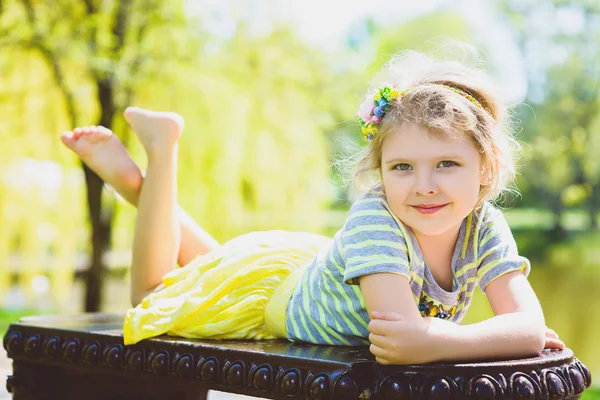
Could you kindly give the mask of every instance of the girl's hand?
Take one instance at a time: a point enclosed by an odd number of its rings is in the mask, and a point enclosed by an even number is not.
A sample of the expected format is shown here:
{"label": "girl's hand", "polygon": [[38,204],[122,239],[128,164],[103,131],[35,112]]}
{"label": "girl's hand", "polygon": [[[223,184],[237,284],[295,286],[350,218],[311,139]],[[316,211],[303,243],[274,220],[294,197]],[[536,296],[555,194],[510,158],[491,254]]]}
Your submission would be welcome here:
{"label": "girl's hand", "polygon": [[371,343],[370,352],[376,357],[376,361],[381,364],[418,364],[430,361],[425,359],[426,355],[432,353],[432,349],[435,345],[429,338],[427,325],[422,318],[418,319],[405,319],[401,315],[391,312],[372,312],[371,315],[372,320],[369,324],[369,339]]}
{"label": "girl's hand", "polygon": [[547,327],[546,328],[546,342],[544,347],[546,348],[553,349],[559,349],[561,350],[565,348],[565,344],[560,340],[558,334],[553,330]]}

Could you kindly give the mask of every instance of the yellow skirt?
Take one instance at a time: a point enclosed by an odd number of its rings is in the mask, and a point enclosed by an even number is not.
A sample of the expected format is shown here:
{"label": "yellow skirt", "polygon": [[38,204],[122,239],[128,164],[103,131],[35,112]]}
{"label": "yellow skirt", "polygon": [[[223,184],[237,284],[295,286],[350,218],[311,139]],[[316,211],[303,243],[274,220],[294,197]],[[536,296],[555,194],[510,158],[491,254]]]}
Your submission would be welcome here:
{"label": "yellow skirt", "polygon": [[216,250],[196,258],[184,267],[173,270],[163,277],[164,289],[150,294],[136,307],[128,310],[124,324],[124,341],[125,345],[134,344],[144,339],[164,334],[189,338],[220,339],[263,339],[286,338],[285,324],[287,304],[306,266],[317,254],[331,242],[330,238],[314,234],[276,230],[250,233],[231,240]]}

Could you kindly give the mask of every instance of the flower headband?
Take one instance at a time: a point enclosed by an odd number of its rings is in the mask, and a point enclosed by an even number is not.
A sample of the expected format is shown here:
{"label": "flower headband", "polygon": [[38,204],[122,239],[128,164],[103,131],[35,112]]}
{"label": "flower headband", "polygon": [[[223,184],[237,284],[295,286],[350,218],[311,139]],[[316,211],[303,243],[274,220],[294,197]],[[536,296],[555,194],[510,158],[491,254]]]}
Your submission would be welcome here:
{"label": "flower headband", "polygon": [[[389,86],[385,86],[379,89],[373,94],[368,95],[358,111],[358,115],[364,137],[369,141],[373,140],[379,129],[378,125],[381,121],[386,111],[388,104],[397,98],[402,96],[414,88],[409,88],[400,92],[396,89]],[[483,106],[473,96],[462,90],[448,85],[432,83],[450,90],[462,96],[479,108],[483,109]]]}

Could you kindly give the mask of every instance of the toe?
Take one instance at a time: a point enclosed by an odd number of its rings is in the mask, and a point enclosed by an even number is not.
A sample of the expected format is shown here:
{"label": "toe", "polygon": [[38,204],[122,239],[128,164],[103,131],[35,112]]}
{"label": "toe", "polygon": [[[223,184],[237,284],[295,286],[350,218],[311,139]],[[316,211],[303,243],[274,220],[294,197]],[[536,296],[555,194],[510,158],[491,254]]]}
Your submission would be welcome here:
{"label": "toe", "polygon": [[131,123],[131,119],[133,116],[134,115],[146,111],[143,109],[138,107],[132,106],[128,107],[127,107],[124,112],[125,119],[130,123]]}
{"label": "toe", "polygon": [[61,140],[67,147],[72,148],[76,140],[76,138],[73,131],[66,131],[61,134],[60,138]]}

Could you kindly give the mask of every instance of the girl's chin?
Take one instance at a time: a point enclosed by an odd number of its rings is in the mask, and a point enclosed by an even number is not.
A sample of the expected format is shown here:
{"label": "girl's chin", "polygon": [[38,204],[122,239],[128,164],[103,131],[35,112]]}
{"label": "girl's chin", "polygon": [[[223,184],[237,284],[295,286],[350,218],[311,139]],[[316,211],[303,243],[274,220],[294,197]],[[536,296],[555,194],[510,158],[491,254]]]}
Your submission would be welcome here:
{"label": "girl's chin", "polygon": [[[442,223],[439,221],[435,221],[435,223],[423,223],[423,221],[418,221],[412,224],[409,222],[404,224],[410,227],[413,232],[423,236],[427,236],[431,237],[435,236],[439,236],[444,234],[456,227],[456,224],[449,224],[448,222]],[[434,222],[433,220],[429,222]]]}

